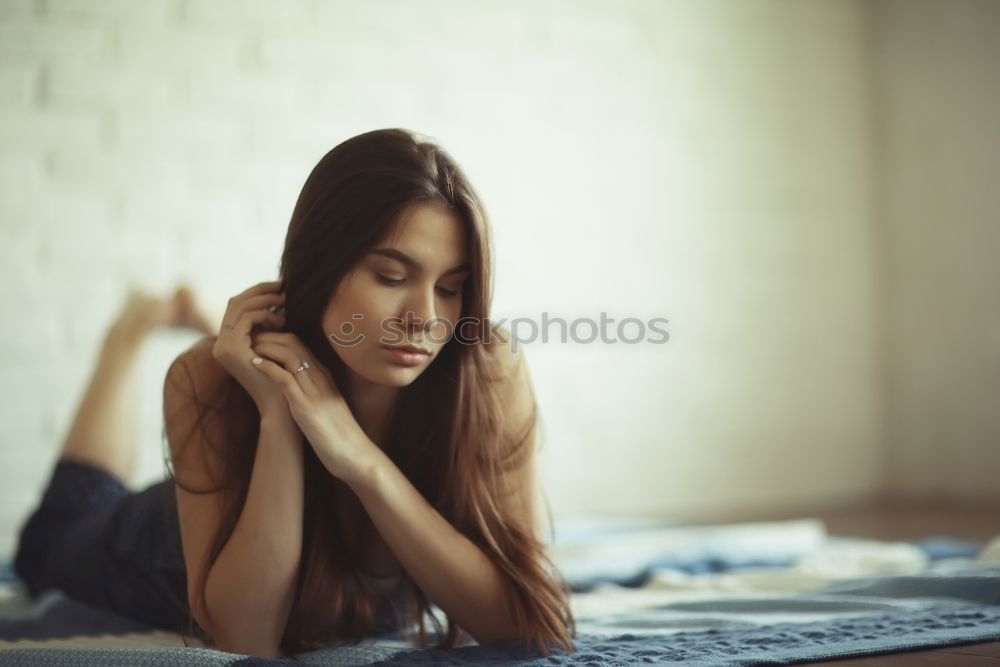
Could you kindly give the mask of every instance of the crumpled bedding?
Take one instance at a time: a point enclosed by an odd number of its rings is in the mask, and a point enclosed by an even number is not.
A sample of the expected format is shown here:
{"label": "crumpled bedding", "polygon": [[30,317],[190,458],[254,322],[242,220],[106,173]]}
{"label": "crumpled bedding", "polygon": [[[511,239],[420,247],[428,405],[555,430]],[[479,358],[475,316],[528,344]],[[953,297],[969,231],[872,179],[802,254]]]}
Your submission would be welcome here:
{"label": "crumpled bedding", "polygon": [[[941,540],[929,545],[828,537],[822,522],[809,520],[707,527],[656,525],[556,529],[558,540],[549,546],[554,560],[573,587],[572,604],[577,621],[576,653],[542,657],[515,643],[481,646],[474,643],[449,650],[413,649],[398,635],[368,640],[357,646],[335,646],[297,656],[299,661],[314,664],[408,664],[433,661],[448,664],[631,664],[635,663],[724,665],[777,664],[1000,640],[1000,537],[985,547],[948,541],[948,557],[940,557]],[[0,664],[150,664],[155,663],[232,664],[246,657],[205,648],[185,648],[178,634],[115,625],[116,619],[96,616],[54,591],[32,604],[17,596],[17,581],[8,581],[0,596]],[[73,619],[87,613],[98,626],[74,635]],[[63,634],[26,638],[25,630],[59,626]]]}

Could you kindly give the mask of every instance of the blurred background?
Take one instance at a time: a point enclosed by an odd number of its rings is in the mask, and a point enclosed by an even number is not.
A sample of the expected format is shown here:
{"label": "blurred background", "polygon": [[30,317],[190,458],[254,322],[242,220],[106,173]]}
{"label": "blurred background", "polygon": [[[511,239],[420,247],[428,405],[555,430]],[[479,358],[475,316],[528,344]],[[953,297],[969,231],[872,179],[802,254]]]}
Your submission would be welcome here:
{"label": "blurred background", "polygon": [[[1000,513],[1000,435],[1000,3],[987,0],[702,0],[446,1],[0,0],[0,288],[6,313],[0,341],[0,549],[12,552],[18,525],[38,500],[90,372],[106,327],[132,285],[163,293],[186,281],[220,317],[228,298],[256,282],[275,278],[286,227],[304,179],[324,153],[350,136],[381,127],[405,127],[435,139],[462,164],[483,198],[494,227],[497,264],[494,318],[666,318],[666,344],[525,344],[543,418],[542,481],[554,515],[644,516],[686,521],[810,515],[855,508],[942,506]],[[140,486],[163,478],[162,383],[167,366],[197,335],[163,331],[150,340],[141,360]]]}

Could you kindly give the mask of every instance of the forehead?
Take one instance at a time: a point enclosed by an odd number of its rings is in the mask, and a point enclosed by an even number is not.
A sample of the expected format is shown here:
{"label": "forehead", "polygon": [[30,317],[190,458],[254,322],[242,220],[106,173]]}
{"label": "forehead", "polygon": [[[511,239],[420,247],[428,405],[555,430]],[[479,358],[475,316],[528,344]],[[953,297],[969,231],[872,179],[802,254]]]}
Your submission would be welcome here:
{"label": "forehead", "polygon": [[431,267],[449,268],[467,261],[467,237],[465,227],[456,213],[443,204],[418,203],[404,210],[383,243],[377,245],[396,248],[415,258],[426,266]]}

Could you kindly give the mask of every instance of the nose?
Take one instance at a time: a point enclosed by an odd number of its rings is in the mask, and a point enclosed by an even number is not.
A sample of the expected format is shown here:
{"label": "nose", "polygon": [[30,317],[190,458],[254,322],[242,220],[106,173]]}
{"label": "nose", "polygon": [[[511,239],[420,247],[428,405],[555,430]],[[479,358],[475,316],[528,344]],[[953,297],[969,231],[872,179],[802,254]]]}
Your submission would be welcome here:
{"label": "nose", "polygon": [[413,290],[411,298],[406,301],[406,311],[402,316],[407,333],[417,340],[422,340],[433,325],[436,316],[434,286],[426,289]]}

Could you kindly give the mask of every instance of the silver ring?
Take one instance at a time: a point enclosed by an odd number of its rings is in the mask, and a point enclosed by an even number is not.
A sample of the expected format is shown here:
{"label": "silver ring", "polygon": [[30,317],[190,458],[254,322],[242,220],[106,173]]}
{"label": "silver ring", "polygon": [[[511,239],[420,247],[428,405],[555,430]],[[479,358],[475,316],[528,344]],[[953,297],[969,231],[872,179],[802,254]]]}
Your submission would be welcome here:
{"label": "silver ring", "polygon": [[302,363],[295,371],[295,373],[298,373],[310,367],[310,364],[306,361],[302,361]]}

